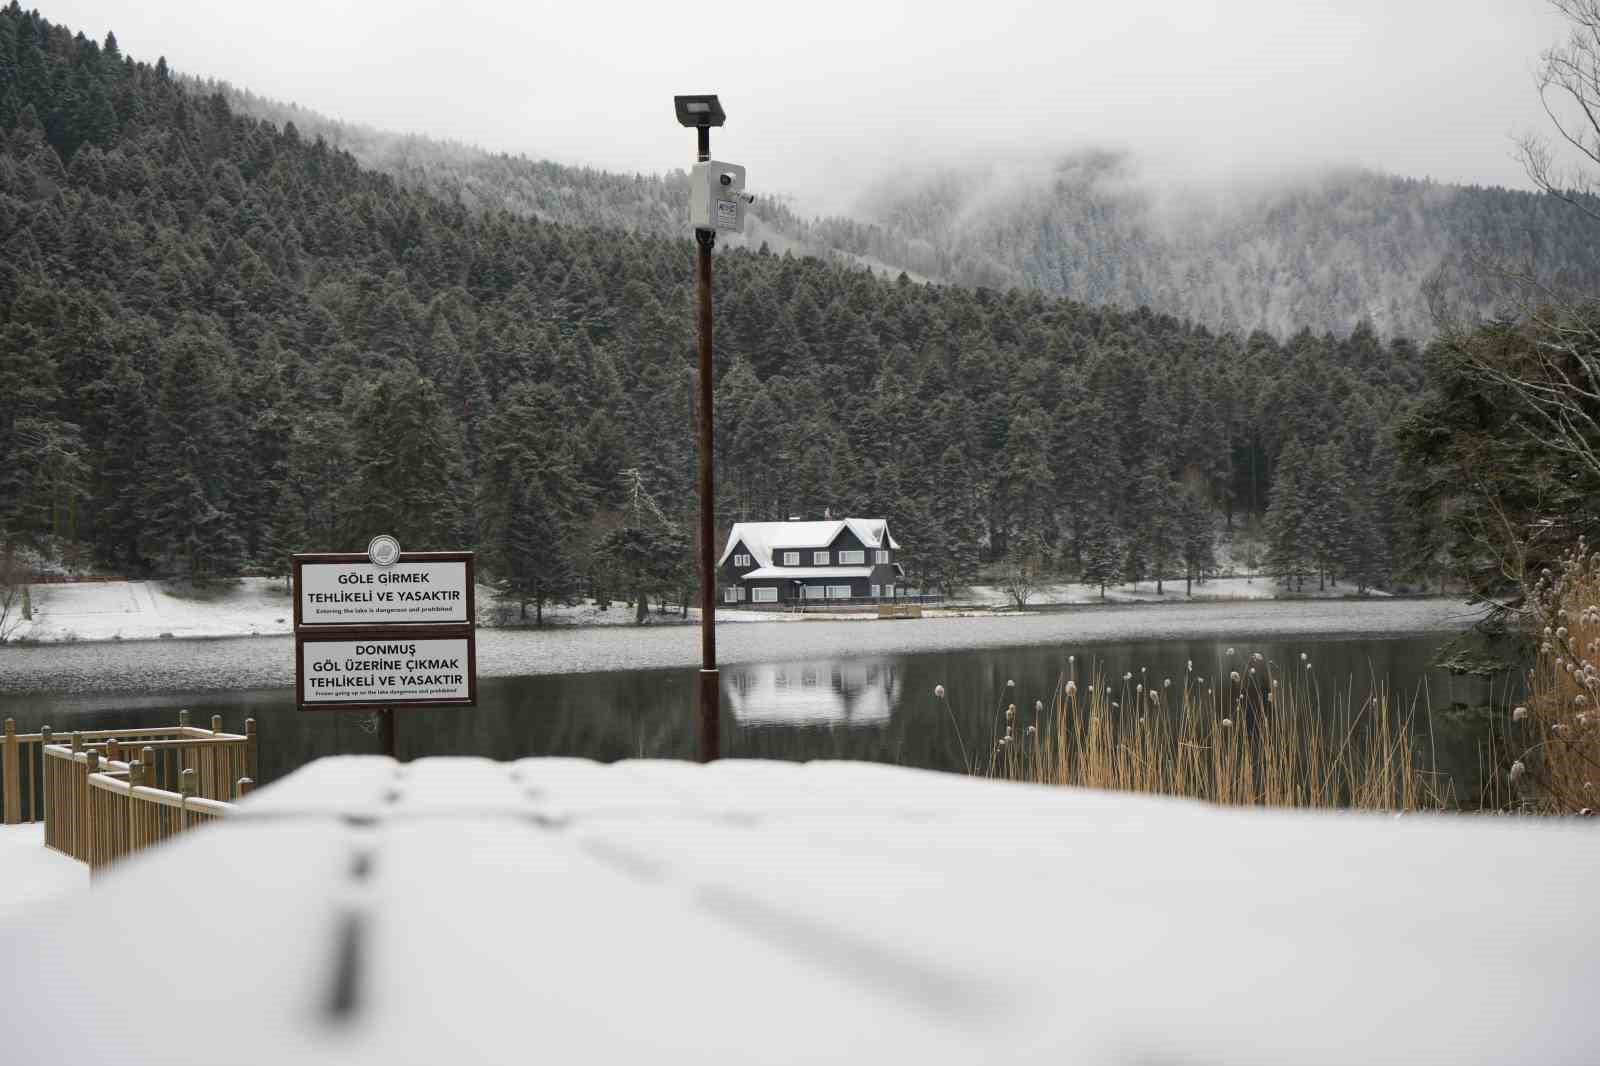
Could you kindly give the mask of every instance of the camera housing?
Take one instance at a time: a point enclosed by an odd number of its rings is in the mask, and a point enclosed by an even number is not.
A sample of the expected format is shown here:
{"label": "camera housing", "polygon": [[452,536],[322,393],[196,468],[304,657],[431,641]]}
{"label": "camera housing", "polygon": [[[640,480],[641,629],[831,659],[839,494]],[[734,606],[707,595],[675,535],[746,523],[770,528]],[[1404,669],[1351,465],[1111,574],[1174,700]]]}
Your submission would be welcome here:
{"label": "camera housing", "polygon": [[695,229],[722,232],[743,233],[746,207],[755,200],[745,189],[746,168],[741,165],[714,160],[694,164],[690,172],[690,222]]}

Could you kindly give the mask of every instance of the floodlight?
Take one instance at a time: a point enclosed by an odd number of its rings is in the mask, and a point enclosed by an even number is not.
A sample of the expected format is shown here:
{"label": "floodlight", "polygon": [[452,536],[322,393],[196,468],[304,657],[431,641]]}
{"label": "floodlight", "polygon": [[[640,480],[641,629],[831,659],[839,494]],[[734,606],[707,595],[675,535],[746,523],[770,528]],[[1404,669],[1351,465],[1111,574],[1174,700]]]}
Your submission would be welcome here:
{"label": "floodlight", "polygon": [[681,125],[688,127],[702,127],[723,126],[726,116],[716,94],[703,95],[679,95],[674,97],[677,117]]}

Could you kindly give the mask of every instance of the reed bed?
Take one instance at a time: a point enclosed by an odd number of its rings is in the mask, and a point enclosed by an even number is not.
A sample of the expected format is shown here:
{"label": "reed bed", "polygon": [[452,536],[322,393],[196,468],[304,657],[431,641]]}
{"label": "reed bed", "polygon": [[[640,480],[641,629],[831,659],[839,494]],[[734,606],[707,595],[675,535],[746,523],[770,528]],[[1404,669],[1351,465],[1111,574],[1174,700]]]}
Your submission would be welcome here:
{"label": "reed bed", "polygon": [[1199,673],[1191,661],[1182,678],[1154,678],[1142,671],[1108,679],[1102,667],[1092,667],[1080,677],[1076,656],[1069,657],[1051,699],[1019,708],[1011,681],[995,713],[992,742],[972,771],[1014,780],[1186,797],[1225,805],[1406,811],[1447,809],[1455,804],[1451,789],[1417,739],[1416,708],[1401,714],[1385,685],[1374,680],[1368,697],[1356,704],[1351,691],[1324,701],[1308,655],[1285,665],[1230,648],[1210,675]]}
{"label": "reed bed", "polygon": [[1527,699],[1511,710],[1505,733],[1511,760],[1506,776],[1507,806],[1526,813],[1593,815],[1600,806],[1600,671],[1600,552],[1591,552],[1581,539],[1577,548],[1564,556],[1556,573],[1546,570],[1535,584],[1528,601],[1532,627],[1538,643],[1534,665],[1527,675]]}

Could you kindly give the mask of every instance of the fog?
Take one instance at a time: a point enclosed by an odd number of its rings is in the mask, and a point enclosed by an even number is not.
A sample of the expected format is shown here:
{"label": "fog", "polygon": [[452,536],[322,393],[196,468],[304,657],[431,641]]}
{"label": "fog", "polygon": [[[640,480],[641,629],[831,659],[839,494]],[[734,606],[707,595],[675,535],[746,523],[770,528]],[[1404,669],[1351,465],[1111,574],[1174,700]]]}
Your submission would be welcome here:
{"label": "fog", "polygon": [[1131,150],[1166,173],[1233,180],[1333,164],[1457,182],[1526,186],[1511,136],[1546,129],[1531,74],[1539,51],[1561,37],[1562,25],[1538,0],[1155,0],[956,3],[816,0],[791,4],[552,3],[535,0],[315,0],[265,2],[49,0],[41,13],[97,38],[114,29],[124,52],[197,76],[214,77],[342,119],[612,170],[652,172],[683,166],[692,159],[693,137],[675,124],[670,97],[676,92],[717,91],[730,117],[712,141],[717,156],[749,165],[752,189],[792,192],[810,210],[849,211],[872,183],[930,162],[996,158],[1023,168],[1058,151],[1090,147]]}

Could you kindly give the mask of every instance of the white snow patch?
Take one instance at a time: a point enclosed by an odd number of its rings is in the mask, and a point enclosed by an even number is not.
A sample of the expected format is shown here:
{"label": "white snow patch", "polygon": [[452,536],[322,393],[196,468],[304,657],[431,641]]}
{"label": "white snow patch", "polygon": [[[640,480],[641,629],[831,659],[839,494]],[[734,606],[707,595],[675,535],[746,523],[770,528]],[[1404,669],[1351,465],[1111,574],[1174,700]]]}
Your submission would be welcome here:
{"label": "white snow patch", "polygon": [[[1600,1032],[1591,992],[1600,982],[1600,926],[1590,919],[1600,860],[1593,826],[1574,821],[1242,811],[1164,799],[1015,784],[858,763],[517,761],[425,760],[403,766],[369,758],[311,765],[247,799],[240,817],[183,836],[111,870],[89,896],[0,931],[0,979],[16,1018],[53,1018],[70,1006],[72,1054],[93,1062],[211,1064],[224,1046],[230,1063],[504,1062],[529,1053],[563,1062],[753,1062],[1407,1064],[1590,1063]],[[56,1061],[63,1045],[60,1026],[19,1025],[6,1046],[22,1062]],[[154,930],[164,957],[196,963],[137,969],[107,963],[147,957]],[[182,1026],[149,1024],[177,1003],[184,1005]]]}
{"label": "white snow patch", "polygon": [[0,924],[18,921],[35,913],[42,907],[67,900],[89,888],[88,866],[44,846],[43,822],[0,827]]}
{"label": "white snow patch", "polygon": [[[1356,587],[1348,584],[1318,590],[1315,580],[1308,581],[1305,590],[1296,592],[1282,586],[1269,576],[1251,577],[1215,577],[1194,585],[1187,595],[1183,579],[1165,579],[1160,595],[1155,580],[1142,581],[1136,586],[1120,583],[1106,586],[1103,600],[1100,586],[1081,583],[1061,583],[1041,584],[1028,598],[1028,606],[1110,603],[1153,603],[1320,598],[1325,600],[1356,597]],[[1001,585],[973,585],[960,596],[951,598],[951,605],[1002,606],[1012,604],[1011,597]],[[1376,598],[1390,598],[1390,593],[1370,589],[1365,595]]]}

